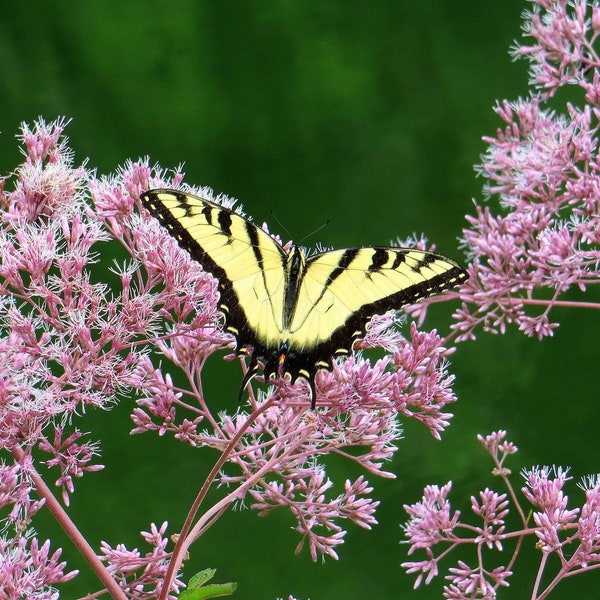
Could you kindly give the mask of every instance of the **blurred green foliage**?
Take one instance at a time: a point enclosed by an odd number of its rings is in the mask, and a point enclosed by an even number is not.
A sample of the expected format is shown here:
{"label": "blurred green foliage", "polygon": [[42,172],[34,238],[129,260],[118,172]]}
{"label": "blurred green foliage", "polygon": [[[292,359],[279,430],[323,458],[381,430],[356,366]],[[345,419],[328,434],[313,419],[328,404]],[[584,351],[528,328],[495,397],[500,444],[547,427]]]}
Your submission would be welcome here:
{"label": "blurred green foliage", "polygon": [[[381,243],[416,232],[426,234],[444,254],[461,259],[456,240],[482,186],[472,169],[484,147],[480,136],[493,134],[500,123],[491,110],[496,100],[527,94],[526,64],[511,62],[507,50],[519,33],[524,0],[443,0],[307,1],[232,2],[135,0],[91,2],[6,2],[0,20],[0,130],[0,170],[7,174],[20,160],[13,137],[20,122],[63,115],[74,119],[67,130],[78,158],[105,175],[127,160],[148,154],[165,168],[184,163],[188,181],[237,197],[258,223],[268,219],[272,230],[288,236],[273,219],[271,210],[295,239],[335,246]],[[456,505],[468,510],[469,495],[488,485],[498,488],[474,435],[503,427],[522,450],[514,459],[513,470],[536,463],[571,464],[574,477],[598,470],[597,335],[597,315],[564,311],[556,337],[540,343],[514,334],[463,344],[452,358],[458,396],[453,423],[441,443],[433,440],[419,425],[405,422],[406,438],[391,467],[398,479],[373,482],[382,504],[378,512],[379,526],[368,532],[351,527],[339,560],[313,565],[307,552],[294,556],[296,538],[289,515],[282,513],[262,520],[249,510],[228,513],[193,547],[187,575],[207,567],[218,567],[220,580],[240,583],[234,597],[243,600],[286,598],[290,593],[303,600],[439,598],[441,581],[412,593],[413,580],[398,567],[406,557],[399,525],[405,518],[401,504],[417,501],[425,484],[454,480]],[[75,520],[95,545],[102,540],[144,548],[136,532],[167,519],[174,533],[215,457],[151,435],[129,437],[131,398],[110,412],[85,414],[80,426],[102,440],[104,470],[78,481],[72,509]],[[235,407],[239,367],[214,357],[205,369],[207,395],[214,404]],[[95,590],[98,584],[48,517],[38,527],[83,575],[65,588],[64,599]],[[504,597],[529,599],[536,554],[533,550],[514,567],[518,574]],[[565,583],[553,598],[584,597],[598,576],[586,575]],[[330,471],[339,482],[357,474],[350,464],[336,461]],[[434,311],[432,324],[446,328],[451,307],[445,304]],[[327,220],[328,227],[311,236]]]}

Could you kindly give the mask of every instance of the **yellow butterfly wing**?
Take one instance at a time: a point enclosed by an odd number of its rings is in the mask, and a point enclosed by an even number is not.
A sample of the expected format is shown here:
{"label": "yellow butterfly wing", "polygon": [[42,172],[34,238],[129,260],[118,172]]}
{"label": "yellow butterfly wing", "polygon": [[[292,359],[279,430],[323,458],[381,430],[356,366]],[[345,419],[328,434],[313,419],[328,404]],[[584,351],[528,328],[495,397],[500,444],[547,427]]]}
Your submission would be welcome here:
{"label": "yellow butterfly wing", "polygon": [[364,336],[366,325],[372,316],[393,309],[397,310],[420,299],[453,287],[466,278],[466,273],[459,265],[447,258],[428,252],[410,249],[383,247],[368,247],[337,250],[322,253],[309,258],[300,284],[294,313],[289,326],[289,344],[291,349],[307,357],[313,364],[308,370],[314,370],[314,364],[326,368],[331,365],[331,358],[336,355],[349,353],[356,338]]}
{"label": "yellow butterfly wing", "polygon": [[190,255],[218,280],[221,295],[219,308],[225,313],[227,330],[236,336],[238,353],[244,352],[248,346],[259,346],[265,349],[278,346],[283,330],[283,306],[286,281],[284,268],[287,256],[282,247],[267,234],[242,216],[232,210],[194,195],[172,190],[157,189],[141,194],[142,203]]}

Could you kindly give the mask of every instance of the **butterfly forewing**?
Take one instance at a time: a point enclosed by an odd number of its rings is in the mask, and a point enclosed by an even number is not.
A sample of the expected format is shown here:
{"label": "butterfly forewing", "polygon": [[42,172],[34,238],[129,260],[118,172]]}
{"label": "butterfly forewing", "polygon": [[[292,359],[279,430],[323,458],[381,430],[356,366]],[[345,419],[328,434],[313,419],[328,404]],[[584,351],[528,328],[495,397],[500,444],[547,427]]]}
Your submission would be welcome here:
{"label": "butterfly forewing", "polygon": [[[326,252],[309,259],[298,293],[298,300],[290,328],[290,347],[302,349],[309,348],[317,342],[324,345],[330,339],[341,347],[332,348],[332,352],[345,349],[349,350],[355,338],[363,333],[370,316],[416,302],[419,298],[433,294],[454,286],[462,276],[463,270],[455,263],[443,257],[430,253],[414,250],[379,247],[381,248],[356,248]],[[329,347],[322,349],[325,353],[330,351]]]}
{"label": "butterfly forewing", "polygon": [[243,217],[231,210],[217,204],[190,194],[168,190],[154,190],[141,195],[142,202],[189,254],[219,280],[221,295],[220,302],[225,312],[228,329],[238,337],[238,350],[243,350],[245,346],[258,344],[267,347],[278,344],[283,327],[284,267],[286,256],[283,250],[270,236]]}

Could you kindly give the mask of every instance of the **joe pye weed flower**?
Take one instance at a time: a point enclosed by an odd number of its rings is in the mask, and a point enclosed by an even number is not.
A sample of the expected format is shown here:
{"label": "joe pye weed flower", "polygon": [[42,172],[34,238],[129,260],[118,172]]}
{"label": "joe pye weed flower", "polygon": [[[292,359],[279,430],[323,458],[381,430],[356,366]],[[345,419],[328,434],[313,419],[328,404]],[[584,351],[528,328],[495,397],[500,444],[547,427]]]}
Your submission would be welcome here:
{"label": "joe pye weed flower", "polygon": [[[401,437],[398,415],[419,419],[437,439],[448,423],[447,404],[455,402],[443,338],[435,332],[420,332],[413,323],[405,338],[394,329],[394,315],[377,316],[361,346],[386,348],[388,354],[373,363],[358,354],[317,377],[319,408],[312,412],[305,382],[276,381],[267,391],[249,388],[247,401],[230,413],[203,395],[202,368],[212,353],[233,348],[233,339],[222,331],[216,282],[139,206],[139,194],[148,188],[182,186],[183,173],[168,174],[144,160],[126,165],[112,176],[100,178],[83,166],[76,166],[63,131],[67,123],[61,120],[48,124],[40,120],[32,127],[22,125],[23,163],[3,182],[0,244],[1,360],[2,505],[5,509],[0,566],[0,586],[13,597],[55,598],[55,587],[77,575],[61,559],[61,551],[35,537],[34,516],[40,510],[50,510],[97,573],[106,592],[114,598],[174,598],[183,587],[180,568],[191,545],[232,506],[244,502],[263,516],[277,508],[286,508],[293,514],[299,538],[297,552],[306,546],[313,560],[326,556],[336,558],[346,533],[343,523],[350,521],[366,529],[374,525],[378,502],[365,475],[343,482],[336,491],[320,459],[332,452],[360,465],[366,474],[393,477],[385,468]],[[220,454],[202,485],[173,546],[169,540],[166,525],[151,524],[142,534],[147,551],[102,543],[99,549],[91,548],[67,512],[77,478],[101,468],[98,442],[77,427],[81,414],[93,408],[107,409],[128,397],[135,398],[132,434],[170,435],[198,451],[213,447]],[[100,260],[110,242],[116,241],[128,252],[128,260],[108,265]],[[205,506],[208,489],[220,484],[221,495],[211,506]],[[213,192],[206,188],[195,191],[211,200]],[[234,202],[222,196],[217,200],[230,207]]]}
{"label": "joe pye weed flower", "polygon": [[[503,334],[511,324],[527,335],[541,338],[552,335],[558,324],[554,316],[556,307],[599,309],[599,303],[565,298],[565,293],[574,288],[582,292],[600,281],[600,171],[598,163],[598,118],[600,114],[600,58],[597,52],[597,39],[600,32],[600,7],[596,2],[556,0],[534,0],[524,16],[524,34],[531,43],[514,45],[513,56],[530,60],[531,97],[512,102],[501,101],[495,109],[503,124],[494,137],[484,138],[489,146],[477,171],[485,178],[485,204],[476,203],[474,216],[467,216],[468,228],[464,230],[463,243],[469,257],[470,279],[460,288],[461,303],[454,326],[457,341],[474,340],[478,329]],[[541,466],[524,470],[522,490],[516,489],[507,464],[516,447],[501,430],[479,439],[494,461],[494,475],[499,476],[506,491],[502,493],[487,489],[472,496],[470,517],[453,509],[450,499],[452,484],[426,487],[421,501],[405,507],[410,518],[404,527],[410,554],[425,552],[424,559],[404,562],[404,569],[416,574],[415,587],[432,581],[440,572],[440,562],[458,547],[472,546],[472,562],[458,561],[445,576],[444,597],[456,600],[502,596],[501,589],[509,585],[518,554],[525,544],[535,545],[541,556],[528,593],[533,600],[545,599],[564,579],[600,567],[600,513],[598,509],[599,477],[587,476],[579,484],[586,494],[582,506],[574,506],[564,491],[570,478],[568,468]],[[582,92],[581,107],[568,102],[562,111],[548,107],[563,86],[577,86]],[[520,527],[509,526],[508,511],[516,514]],[[426,311],[426,302],[416,310]]]}
{"label": "joe pye weed flower", "polygon": [[[368,476],[395,477],[386,467],[401,437],[399,418],[417,418],[438,440],[452,418],[447,406],[455,401],[448,359],[456,343],[475,339],[479,330],[502,333],[513,324],[527,335],[541,338],[554,334],[556,306],[599,308],[598,304],[563,298],[566,291],[598,283],[600,179],[596,156],[600,90],[599,61],[594,45],[600,26],[600,9],[593,3],[535,0],[523,26],[533,44],[515,46],[514,54],[531,60],[532,97],[496,106],[504,125],[488,143],[479,171],[486,179],[486,204],[476,204],[463,236],[471,277],[460,289],[408,310],[422,321],[431,302],[461,297],[450,336],[420,330],[414,321],[400,333],[391,314],[374,318],[358,349],[383,348],[386,355],[373,362],[359,353],[317,374],[318,406],[312,412],[305,382],[249,386],[242,405],[229,411],[204,394],[201,371],[214,352],[232,353],[233,339],[222,331],[217,282],[195,263],[140,206],[140,193],[151,188],[184,188],[232,207],[233,201],[210,190],[186,188],[182,171],[167,172],[146,159],[128,163],[108,177],[99,177],[84,165],[77,165],[64,135],[65,120],[22,126],[23,163],[2,180],[0,239],[0,508],[0,598],[57,598],[59,586],[77,575],[50,541],[39,539],[34,529],[36,513],[49,509],[102,581],[92,598],[107,594],[114,598],[174,598],[185,588],[182,566],[194,543],[233,505],[245,504],[263,516],[280,507],[292,513],[300,551],[305,547],[312,558],[337,557],[349,520],[367,529],[375,525],[377,502]],[[421,501],[406,507],[410,519],[404,527],[412,560],[403,565],[420,583],[432,583],[443,567],[439,563],[459,545],[473,547],[473,561],[457,561],[446,576],[445,598],[492,598],[508,586],[519,550],[529,542],[540,551],[539,571],[533,576],[531,598],[544,599],[562,579],[598,567],[598,479],[584,478],[585,503],[573,508],[564,490],[569,481],[568,470],[542,466],[523,471],[524,485],[516,490],[507,464],[517,449],[501,430],[480,439],[506,489],[502,493],[487,487],[470,498],[474,525],[451,505],[452,484],[427,486]],[[81,414],[92,409],[109,409],[124,398],[134,398],[132,434],[170,435],[199,453],[208,447],[219,452],[180,528],[169,532],[166,523],[151,524],[142,533],[144,550],[104,543],[93,549],[68,514],[76,479],[102,468],[99,442],[79,428]],[[336,484],[329,478],[322,458],[332,452],[358,464],[365,474]],[[564,85],[577,85],[584,91],[582,106],[567,104],[562,112],[548,108],[548,102]],[[102,257],[111,244],[119,244],[129,258],[109,265]],[[207,570],[185,584],[196,590],[215,574]],[[510,530],[508,511],[516,513],[520,527]],[[219,594],[231,593],[236,586],[222,583]],[[208,490],[218,487],[217,500],[207,501]],[[560,565],[547,578],[554,556]]]}

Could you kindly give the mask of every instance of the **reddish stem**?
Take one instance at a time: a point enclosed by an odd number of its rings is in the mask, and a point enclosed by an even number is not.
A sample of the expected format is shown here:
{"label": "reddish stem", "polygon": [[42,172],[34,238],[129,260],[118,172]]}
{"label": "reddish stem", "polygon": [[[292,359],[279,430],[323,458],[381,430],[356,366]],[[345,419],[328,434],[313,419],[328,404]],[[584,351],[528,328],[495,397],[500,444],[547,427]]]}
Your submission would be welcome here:
{"label": "reddish stem", "polygon": [[[30,466],[27,471],[39,494],[45,500],[45,504],[60,525],[89,564],[106,588],[114,600],[127,600],[127,596],[111,576],[105,566],[71,519],[34,467]],[[19,446],[12,449],[12,454],[21,465],[25,463],[25,454]]]}
{"label": "reddish stem", "polygon": [[189,511],[174,548],[169,566],[165,576],[161,593],[158,600],[165,600],[169,591],[172,582],[183,560],[183,550],[189,543],[186,544],[187,537],[192,527],[195,516],[213,481],[240,439],[254,420],[272,404],[272,400],[269,400],[254,410],[245,423],[230,441],[226,448],[216,462],[203,484],[196,498]]}

